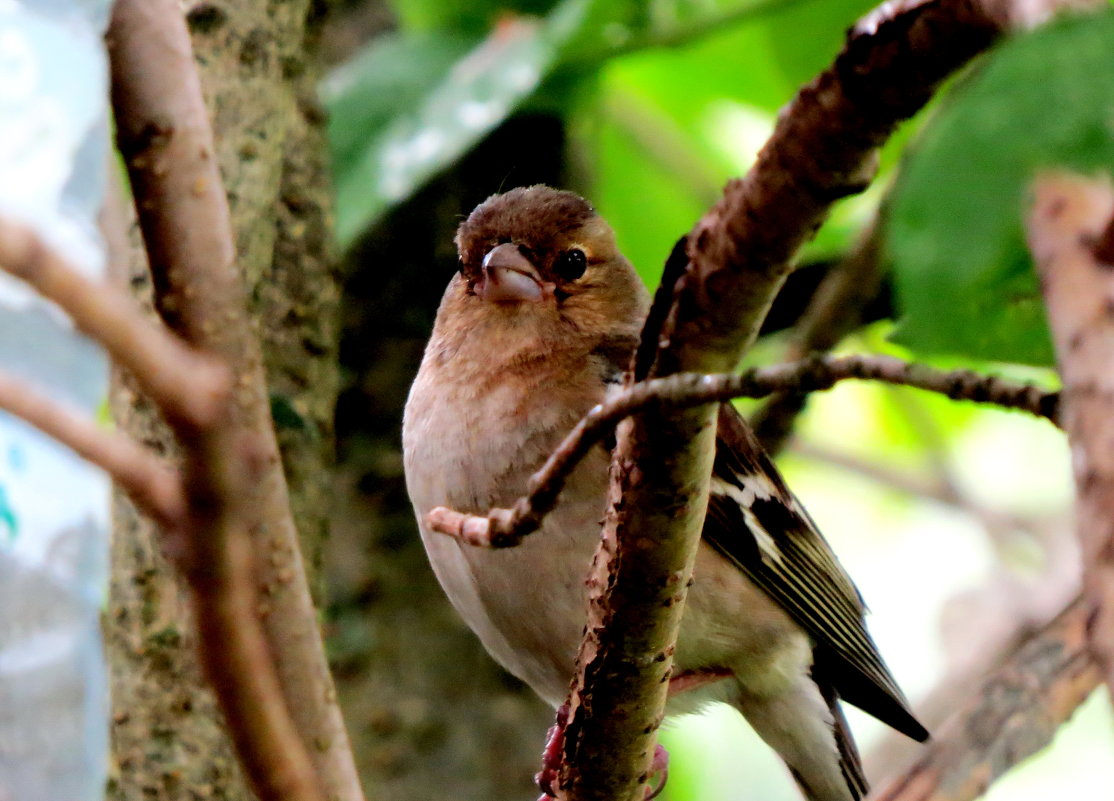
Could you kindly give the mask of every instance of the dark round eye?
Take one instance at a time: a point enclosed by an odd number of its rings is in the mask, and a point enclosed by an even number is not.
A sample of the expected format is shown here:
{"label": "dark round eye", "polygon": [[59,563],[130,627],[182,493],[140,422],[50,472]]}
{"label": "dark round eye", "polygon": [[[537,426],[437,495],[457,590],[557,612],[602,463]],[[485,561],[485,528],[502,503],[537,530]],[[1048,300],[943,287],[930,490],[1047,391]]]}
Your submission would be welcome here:
{"label": "dark round eye", "polygon": [[587,266],[587,259],[585,254],[582,250],[574,248],[563,252],[558,256],[553,268],[562,279],[570,281],[576,280],[584,274]]}

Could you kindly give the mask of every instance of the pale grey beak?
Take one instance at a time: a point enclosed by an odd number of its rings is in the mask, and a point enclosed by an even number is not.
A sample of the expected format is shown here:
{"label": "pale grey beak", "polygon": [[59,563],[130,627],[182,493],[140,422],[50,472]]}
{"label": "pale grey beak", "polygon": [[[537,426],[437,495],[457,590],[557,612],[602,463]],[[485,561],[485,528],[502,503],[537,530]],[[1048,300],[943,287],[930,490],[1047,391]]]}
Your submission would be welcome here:
{"label": "pale grey beak", "polygon": [[541,301],[546,295],[546,288],[539,273],[532,263],[522,254],[517,245],[505,243],[497,246],[487,253],[482,263],[483,273],[475,288],[476,294],[484,300],[490,302],[514,302]]}

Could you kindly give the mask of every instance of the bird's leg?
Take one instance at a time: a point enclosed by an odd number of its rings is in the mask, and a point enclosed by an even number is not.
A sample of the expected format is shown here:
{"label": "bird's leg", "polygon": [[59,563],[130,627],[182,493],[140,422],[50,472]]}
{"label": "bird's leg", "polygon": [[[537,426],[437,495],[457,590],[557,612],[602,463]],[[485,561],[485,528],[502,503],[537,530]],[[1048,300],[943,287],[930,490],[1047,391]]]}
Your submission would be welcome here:
{"label": "bird's leg", "polygon": [[[538,801],[556,798],[556,784],[560,770],[565,731],[569,715],[569,708],[566,703],[557,709],[555,724],[549,729],[542,755],[542,768],[535,776],[535,783],[543,794]],[[668,693],[672,696],[733,675],[730,670],[723,668],[711,668],[695,671],[686,671],[671,679]],[[647,788],[646,801],[656,798],[664,788],[668,777],[669,754],[663,746],[657,744],[651,766],[651,776],[661,775],[661,779],[655,788]]]}
{"label": "bird's leg", "polygon": [[[566,703],[557,709],[555,724],[548,730],[546,742],[542,754],[542,768],[535,776],[535,782],[543,794],[539,797],[538,801],[547,801],[556,797],[556,784],[560,768],[566,726],[568,721],[569,708]],[[650,776],[660,775],[660,780],[655,787],[647,788],[645,801],[651,801],[661,793],[667,783],[669,758],[667,750],[662,745],[656,745],[650,769]]]}
{"label": "bird's leg", "polygon": [[650,788],[648,786],[645,797],[645,801],[651,801],[659,795],[665,788],[668,778],[668,774],[669,756],[668,752],[661,744],[655,745],[655,752],[651,764],[650,775],[655,776],[660,775],[660,780],[656,787]]}
{"label": "bird's leg", "polygon": [[564,744],[565,731],[569,715],[569,704],[563,704],[557,709],[555,724],[548,730],[546,742],[542,754],[542,768],[535,776],[535,782],[543,794],[537,801],[545,801],[556,796],[556,783],[561,765],[562,752]]}

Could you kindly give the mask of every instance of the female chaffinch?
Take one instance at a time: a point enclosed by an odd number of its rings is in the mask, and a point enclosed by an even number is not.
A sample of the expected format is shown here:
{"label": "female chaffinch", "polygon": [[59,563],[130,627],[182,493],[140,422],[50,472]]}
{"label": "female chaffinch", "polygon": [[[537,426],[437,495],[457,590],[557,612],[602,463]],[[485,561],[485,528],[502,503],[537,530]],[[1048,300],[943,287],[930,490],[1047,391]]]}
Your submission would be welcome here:
{"label": "female chaffinch", "polygon": [[[456,233],[461,269],[448,286],[405,411],[403,437],[407,485],[430,562],[449,599],[495,659],[555,707],[563,702],[586,616],[585,576],[597,542],[606,499],[609,454],[598,447],[571,474],[556,508],[517,548],[484,550],[431,531],[425,516],[438,505],[476,514],[510,504],[527,490],[527,480],[579,419],[617,386],[636,346],[648,305],[646,289],[617,247],[612,230],[585,200],[572,193],[535,185],[491,197],[475,209]],[[927,739],[866,630],[862,598],[830,549],[732,405],[722,406],[709,505],[675,657],[669,713],[684,712],[712,699],[731,703],[785,762],[805,795],[813,801],[858,801],[868,792],[860,760],[838,702],[845,699],[916,740]]]}

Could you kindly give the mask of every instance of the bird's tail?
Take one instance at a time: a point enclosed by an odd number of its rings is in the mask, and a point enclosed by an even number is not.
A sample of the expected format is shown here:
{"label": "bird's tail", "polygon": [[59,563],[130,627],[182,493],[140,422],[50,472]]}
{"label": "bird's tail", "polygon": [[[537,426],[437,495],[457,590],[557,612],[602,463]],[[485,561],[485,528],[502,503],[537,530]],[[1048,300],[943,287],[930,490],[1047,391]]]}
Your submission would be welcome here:
{"label": "bird's tail", "polygon": [[860,755],[839,702],[839,696],[831,685],[818,682],[818,688],[827,705],[832,717],[832,727],[839,758],[839,766],[854,800],[858,801],[868,795],[869,787],[863,769]]}
{"label": "bird's tail", "polygon": [[789,691],[773,696],[758,696],[744,691],[734,703],[755,730],[781,756],[808,801],[861,801],[867,794],[868,788],[858,751],[842,712],[834,689],[817,683],[805,674]]}

